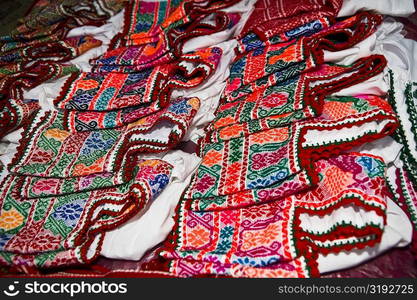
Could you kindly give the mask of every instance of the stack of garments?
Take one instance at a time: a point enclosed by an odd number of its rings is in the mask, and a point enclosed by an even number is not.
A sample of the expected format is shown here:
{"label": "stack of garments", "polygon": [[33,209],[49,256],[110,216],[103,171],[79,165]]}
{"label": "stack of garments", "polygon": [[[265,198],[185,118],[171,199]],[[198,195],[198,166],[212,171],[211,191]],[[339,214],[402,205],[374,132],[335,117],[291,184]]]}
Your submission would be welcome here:
{"label": "stack of garments", "polygon": [[[387,63],[383,55],[373,55],[362,57],[347,65],[334,63],[346,56],[343,51],[355,46],[373,34],[381,21],[381,17],[367,12],[362,12],[338,22],[328,18],[322,18],[321,11],[329,7],[340,7],[340,1],[329,1],[332,5],[318,5],[316,15],[313,1],[290,2],[261,0],[256,3],[254,12],[247,22],[249,26],[241,35],[237,57],[231,66],[231,73],[217,110],[215,120],[206,127],[206,135],[199,141],[202,162],[183,195],[176,213],[176,225],[159,253],[162,259],[148,264],[146,268],[160,268],[178,276],[223,275],[237,277],[300,277],[317,276],[327,269],[326,257],[355,250],[368,249],[380,244],[386,223],[388,202],[394,197],[389,192],[385,178],[386,167],[383,158],[370,154],[348,151],[353,148],[392,134],[398,125],[397,117],[386,100],[376,95],[363,93],[359,88],[354,95],[342,96],[337,93],[381,74]],[[277,14],[265,13],[266,9],[281,12]],[[288,25],[277,27],[275,23]]]}
{"label": "stack of garments", "polygon": [[[416,133],[417,77],[414,71],[416,42],[404,39],[399,23],[380,14],[406,15],[415,10],[411,0],[404,0],[392,7],[393,0],[365,3],[361,0],[89,0],[83,1],[63,0],[53,6],[47,1],[38,1],[16,31],[2,40],[5,53],[0,59],[0,134],[1,142],[10,142],[6,148],[0,145],[0,213],[0,264],[7,273],[52,276],[216,277],[314,277],[358,265],[389,249],[408,245],[412,239],[412,221],[417,229],[417,139]],[[124,269],[113,259],[136,261],[133,268]],[[111,268],[94,265],[100,255],[109,259]],[[81,271],[72,267],[87,264]],[[108,23],[98,28],[110,16]]]}

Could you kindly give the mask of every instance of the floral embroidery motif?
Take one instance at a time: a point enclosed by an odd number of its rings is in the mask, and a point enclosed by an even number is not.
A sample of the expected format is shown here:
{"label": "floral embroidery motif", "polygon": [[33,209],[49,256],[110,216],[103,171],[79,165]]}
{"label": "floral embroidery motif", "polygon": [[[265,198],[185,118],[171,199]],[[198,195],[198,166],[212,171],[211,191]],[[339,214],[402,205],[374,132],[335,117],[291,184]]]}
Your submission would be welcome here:
{"label": "floral embroidery motif", "polygon": [[12,210],[6,211],[2,211],[0,215],[0,229],[9,230],[16,228],[23,224],[24,218],[19,212],[13,209]]}

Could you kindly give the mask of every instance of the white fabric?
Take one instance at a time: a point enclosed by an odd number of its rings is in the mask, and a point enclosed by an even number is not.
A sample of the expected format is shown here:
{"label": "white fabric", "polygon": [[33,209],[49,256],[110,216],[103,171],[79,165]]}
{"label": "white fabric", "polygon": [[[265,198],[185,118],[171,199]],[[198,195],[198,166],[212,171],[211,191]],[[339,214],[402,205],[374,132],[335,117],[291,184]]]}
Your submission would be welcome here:
{"label": "white fabric", "polygon": [[[201,159],[194,154],[189,154],[178,150],[170,152],[161,158],[174,166],[170,182],[158,197],[153,201],[151,205],[123,225],[114,230],[107,232],[105,236],[101,251],[101,255],[110,258],[132,260],[138,260],[149,250],[164,240],[171,230],[174,224],[173,218],[176,206],[183,191],[189,183],[192,175],[196,169]],[[146,158],[151,158],[151,155]]]}
{"label": "white fabric", "polygon": [[354,15],[357,12],[363,10],[367,10],[386,15],[407,17],[415,12],[414,1],[412,0],[344,0],[341,8],[338,14],[338,17],[342,17]]}
{"label": "white fabric", "polygon": [[412,226],[404,212],[390,199],[387,200],[387,224],[384,229],[382,237],[381,243],[374,247],[368,247],[362,250],[352,250],[348,252],[343,251],[337,254],[319,255],[318,262],[318,266],[320,273],[336,271],[356,266],[366,261],[379,255],[393,247],[402,247],[407,245],[411,242],[412,230]]}

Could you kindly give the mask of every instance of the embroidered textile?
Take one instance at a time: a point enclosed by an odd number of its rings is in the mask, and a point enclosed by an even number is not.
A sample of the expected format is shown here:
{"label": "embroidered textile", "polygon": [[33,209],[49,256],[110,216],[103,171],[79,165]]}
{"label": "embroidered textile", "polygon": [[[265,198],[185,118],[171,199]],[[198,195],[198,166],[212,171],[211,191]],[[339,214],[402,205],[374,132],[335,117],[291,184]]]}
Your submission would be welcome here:
{"label": "embroidered textile", "polygon": [[[344,154],[333,158],[320,160],[314,163],[314,168],[319,175],[319,180],[316,187],[308,191],[267,203],[244,208],[209,212],[196,212],[185,209],[187,200],[183,200],[178,208],[175,227],[170,238],[161,252],[161,256],[168,259],[168,270],[178,276],[186,277],[207,274],[215,274],[242,277],[298,277],[318,275],[316,260],[318,254],[335,253],[344,250],[356,249],[374,245],[380,241],[384,227],[387,190],[384,177],[385,166],[381,158],[358,154]],[[342,218],[336,211],[352,205],[360,214],[353,209],[345,209]]]}
{"label": "embroidered textile", "polygon": [[183,28],[197,19],[206,16],[211,13],[218,13],[222,9],[231,6],[240,0],[229,0],[225,1],[213,0],[201,0],[197,1],[183,0],[169,0],[153,2],[138,0],[134,0],[128,6],[125,12],[125,21],[123,33],[115,38],[124,40],[118,42],[118,46],[128,46],[151,43],[170,35],[169,30]]}
{"label": "embroidered textile", "polygon": [[[51,197],[46,197],[34,199],[22,199],[18,184],[15,176],[9,175],[2,184],[3,188],[1,192],[0,237],[0,265],[17,265],[22,268],[27,267],[50,267],[83,263],[87,263],[98,257],[104,232],[113,228],[137,212],[149,201],[156,197],[169,181],[172,166],[162,160],[147,160],[139,162],[135,168],[132,179],[122,185],[97,189],[90,191],[84,191]],[[54,186],[43,185],[44,191]],[[33,189],[34,194],[39,190]]]}
{"label": "embroidered textile", "polygon": [[206,141],[213,142],[224,139],[237,128],[241,128],[248,133],[254,132],[264,129],[286,125],[304,119],[320,115],[322,109],[324,97],[338,91],[363,81],[376,75],[382,71],[386,64],[385,57],[377,55],[357,60],[353,65],[347,66],[331,64],[323,64],[311,71],[296,75],[287,80],[277,81],[278,77],[274,74],[264,81],[251,84],[249,88],[241,92],[239,98],[233,102],[221,101],[216,111],[216,116],[212,123],[206,127]]}
{"label": "embroidered textile", "polygon": [[314,0],[258,0],[255,5],[254,11],[252,12],[243,29],[240,36],[243,37],[250,33],[254,33],[262,39],[267,40],[281,33],[289,31],[323,17],[328,17],[332,18],[337,16],[337,14],[341,7],[343,1],[339,0],[327,0],[319,2]]}
{"label": "embroidered textile", "polygon": [[[269,45],[239,56],[233,63],[230,69],[230,76],[228,79],[225,95],[229,97],[227,101],[232,101],[241,96],[239,92],[248,90],[250,83],[266,81],[265,77],[275,73],[277,77],[283,77],[287,79],[300,73],[311,69],[323,63],[323,50],[338,51],[349,48],[367,37],[374,32],[381,21],[380,16],[364,12],[337,23],[309,37],[302,37],[292,41]],[[343,36],[343,40],[333,40],[335,35]]]}
{"label": "embroidered textile", "polygon": [[183,55],[178,61],[137,72],[131,73],[110,72],[102,73],[82,73],[76,76],[75,75],[68,79],[62,93],[53,103],[60,109],[85,111],[106,111],[130,107],[153,102],[157,108],[163,108],[169,103],[172,89],[182,89],[194,87],[198,85],[214,72],[221,58],[222,52],[221,48],[214,47],[212,48],[207,48]]}
{"label": "embroidered textile", "polygon": [[[275,191],[277,183],[286,181],[303,170],[307,171],[307,175],[313,178],[306,181],[306,174],[301,174],[297,177],[294,186],[303,189],[314,181],[316,176],[311,170],[311,161],[330,155],[334,155],[353,146],[387,135],[397,127],[397,120],[392,110],[385,100],[375,96],[364,96],[360,98],[349,97],[333,98],[327,98],[323,106],[323,112],[321,116],[315,119],[298,122],[288,126],[269,129],[250,134],[235,134],[242,137],[233,138],[217,143],[203,144],[201,150],[203,160],[190,185],[184,194],[184,199],[193,199],[192,207],[199,210],[222,209],[235,206],[247,205],[254,202],[269,201],[268,195],[264,188],[269,188]],[[285,188],[286,184],[282,183],[280,189]],[[242,130],[236,127],[236,131]],[[261,189],[255,191],[250,189]]]}
{"label": "embroidered textile", "polygon": [[[19,145],[19,151],[16,155],[10,167],[11,172],[25,175],[60,178],[65,177],[83,176],[105,172],[115,172],[126,164],[133,164],[132,159],[142,152],[161,152],[166,151],[178,143],[189,127],[190,123],[199,107],[199,100],[195,98],[178,98],[160,115],[153,115],[120,128],[71,133],[63,128],[63,114],[59,112],[47,113],[44,117],[40,113],[26,133]],[[153,131],[164,125],[168,125],[164,135],[158,134],[152,135]]]}

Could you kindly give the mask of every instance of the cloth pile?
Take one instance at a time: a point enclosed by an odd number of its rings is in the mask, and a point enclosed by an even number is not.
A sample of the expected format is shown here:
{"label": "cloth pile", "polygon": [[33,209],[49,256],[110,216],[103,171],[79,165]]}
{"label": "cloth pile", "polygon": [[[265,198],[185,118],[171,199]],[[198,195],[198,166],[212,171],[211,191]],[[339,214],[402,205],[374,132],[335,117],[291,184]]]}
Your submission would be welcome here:
{"label": "cloth pile", "polygon": [[[408,0],[393,8],[390,0],[377,4],[342,0],[256,0],[64,1],[59,5],[48,7],[46,1],[38,1],[16,31],[3,39],[4,55],[0,56],[0,88],[2,108],[0,120],[2,142],[0,162],[0,263],[10,272],[34,274],[53,268],[91,264],[99,257],[141,261],[139,269],[131,272],[134,276],[179,277],[314,277],[360,264],[392,248],[417,243],[417,132],[417,78],[413,68],[417,61],[416,42],[402,38],[401,24],[383,15],[404,16],[414,12],[413,2]],[[120,270],[106,270],[103,275],[129,274]],[[60,87],[54,91],[47,87],[53,81]],[[183,145],[194,145],[196,150],[184,151]],[[48,71],[39,70],[45,66],[56,69]]]}
{"label": "cloth pile", "polygon": [[47,81],[52,81],[71,73],[78,72],[78,67],[68,62],[91,49],[100,46],[102,42],[90,35],[82,35],[70,37],[66,36],[70,29],[78,26],[103,24],[112,16],[122,10],[125,0],[110,0],[78,1],[70,0],[56,1],[44,0],[42,1],[35,1],[26,16],[19,21],[20,25],[8,35],[0,37],[0,111],[1,119],[0,123],[1,137],[21,126],[40,108],[37,99],[23,99],[24,90],[33,88]]}

